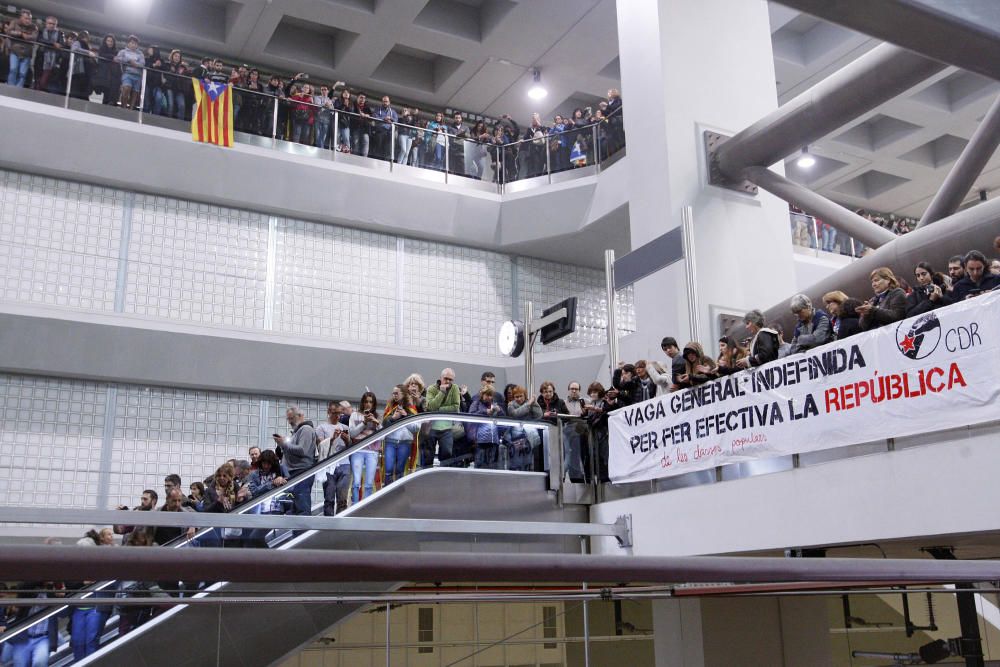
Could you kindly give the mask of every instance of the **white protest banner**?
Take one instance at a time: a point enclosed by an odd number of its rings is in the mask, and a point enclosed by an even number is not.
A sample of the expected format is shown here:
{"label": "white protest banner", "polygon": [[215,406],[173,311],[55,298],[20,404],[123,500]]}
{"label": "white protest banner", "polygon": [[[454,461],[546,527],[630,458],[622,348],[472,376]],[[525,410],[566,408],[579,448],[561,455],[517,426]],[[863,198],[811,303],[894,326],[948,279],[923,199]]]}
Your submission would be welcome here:
{"label": "white protest banner", "polygon": [[999,291],[933,311],[701,385],[619,409],[610,415],[610,478],[617,483],[650,480],[734,463],[840,447],[885,438],[944,430],[1000,418],[1000,295]]}

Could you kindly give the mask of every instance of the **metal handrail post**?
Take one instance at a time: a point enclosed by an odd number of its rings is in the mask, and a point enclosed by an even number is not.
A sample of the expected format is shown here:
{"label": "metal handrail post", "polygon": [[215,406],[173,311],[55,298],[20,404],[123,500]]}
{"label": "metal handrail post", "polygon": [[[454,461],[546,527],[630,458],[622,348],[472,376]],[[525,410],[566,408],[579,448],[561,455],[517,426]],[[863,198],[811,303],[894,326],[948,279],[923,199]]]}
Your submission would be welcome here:
{"label": "metal handrail post", "polygon": [[821,244],[821,238],[819,234],[819,230],[815,216],[810,216],[812,224],[813,232],[814,253],[817,258],[820,252]]}
{"label": "metal handrail post", "polygon": [[333,119],[333,137],[331,143],[331,147],[332,153],[331,160],[336,160],[336,155],[339,151],[340,142],[339,125],[339,114],[334,110]]}
{"label": "metal handrail post", "polygon": [[552,180],[551,163],[551,147],[549,143],[549,139],[546,135],[544,142],[545,158],[546,166],[546,170],[548,177],[548,181],[551,185]]}
{"label": "metal handrail post", "polygon": [[[558,504],[562,506],[564,495],[564,485],[565,477],[564,472],[563,449],[563,432],[564,424],[562,418],[557,416],[555,425],[549,429],[549,476],[551,489],[556,490],[558,495]],[[555,432],[553,437],[553,428]]]}
{"label": "metal handrail post", "polygon": [[392,171],[395,160],[396,148],[397,132],[395,123],[390,123],[390,154],[389,152],[390,160],[390,171]]}
{"label": "metal handrail post", "polygon": [[143,112],[145,100],[147,79],[148,70],[143,67],[142,76],[140,94],[138,102],[139,119],[138,120],[139,124],[143,124]]}
{"label": "metal handrail post", "polygon": [[607,329],[609,364],[609,373],[613,375],[618,359],[618,338],[617,325],[616,294],[614,280],[614,271],[615,253],[613,249],[606,249],[605,254],[605,267],[607,310]]}
{"label": "metal handrail post", "polygon": [[598,172],[600,172],[601,162],[598,149],[598,139],[597,124],[592,124],[592,143],[591,145],[594,157],[594,161]]}
{"label": "metal handrail post", "polygon": [[75,52],[71,52],[70,55],[67,80],[65,92],[64,108],[68,109],[75,64]]}
{"label": "metal handrail post", "polygon": [[450,168],[450,135],[446,132],[444,133],[445,141],[444,149],[445,157],[444,165],[445,169],[445,183],[448,183],[448,180]]}
{"label": "metal handrail post", "polygon": [[278,108],[280,101],[280,97],[275,96],[273,99],[274,100],[274,104],[272,116],[272,139],[275,143],[277,139],[278,115]]}

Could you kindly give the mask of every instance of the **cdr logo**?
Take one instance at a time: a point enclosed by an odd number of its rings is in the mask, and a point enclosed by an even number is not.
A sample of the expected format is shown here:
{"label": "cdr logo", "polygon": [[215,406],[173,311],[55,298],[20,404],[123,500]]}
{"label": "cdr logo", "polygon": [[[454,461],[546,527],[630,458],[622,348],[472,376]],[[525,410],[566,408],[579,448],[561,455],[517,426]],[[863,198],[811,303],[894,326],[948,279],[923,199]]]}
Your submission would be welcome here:
{"label": "cdr logo", "polygon": [[940,323],[935,313],[931,312],[920,317],[907,327],[904,322],[897,326],[896,333],[896,339],[897,347],[904,356],[916,360],[923,359],[931,355],[936,349],[940,343],[942,335]]}

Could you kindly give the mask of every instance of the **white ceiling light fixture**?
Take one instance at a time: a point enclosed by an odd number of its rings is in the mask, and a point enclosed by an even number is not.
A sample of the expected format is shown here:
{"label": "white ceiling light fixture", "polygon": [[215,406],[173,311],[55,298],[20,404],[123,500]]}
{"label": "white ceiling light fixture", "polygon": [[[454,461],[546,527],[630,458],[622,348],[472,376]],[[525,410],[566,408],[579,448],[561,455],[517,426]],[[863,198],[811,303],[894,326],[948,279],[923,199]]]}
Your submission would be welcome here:
{"label": "white ceiling light fixture", "polygon": [[528,91],[528,96],[534,100],[540,100],[546,97],[548,93],[547,89],[541,84],[540,70],[537,68],[532,68],[531,71],[533,83],[531,88]]}
{"label": "white ceiling light fixture", "polygon": [[807,146],[802,149],[801,154],[796,163],[797,167],[804,169],[810,169],[815,165],[816,161],[814,157],[809,153],[808,146]]}

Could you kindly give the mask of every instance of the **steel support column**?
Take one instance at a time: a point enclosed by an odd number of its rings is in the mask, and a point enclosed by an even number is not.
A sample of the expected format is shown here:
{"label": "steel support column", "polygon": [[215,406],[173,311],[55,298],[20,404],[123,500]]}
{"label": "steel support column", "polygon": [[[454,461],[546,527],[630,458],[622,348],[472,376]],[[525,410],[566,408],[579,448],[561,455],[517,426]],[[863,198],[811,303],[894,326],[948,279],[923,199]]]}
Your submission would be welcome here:
{"label": "steel support column", "polygon": [[957,211],[963,200],[1000,144],[1000,97],[998,95],[954,165],[918,223],[918,228],[932,223]]}
{"label": "steel support column", "polygon": [[722,172],[732,179],[741,180],[744,169],[751,166],[769,166],[889,100],[944,69],[945,65],[895,46],[881,45],[838,71],[725,142],[717,150],[718,165]]}
{"label": "steel support column", "polygon": [[774,583],[779,582],[852,582],[856,584],[893,583],[969,583],[1000,580],[1000,561],[939,561],[928,559],[799,559],[744,557],[662,557],[509,553],[500,558],[483,558],[483,553],[434,553],[410,551],[342,551],[315,549],[288,549],[284,550],[200,548],[178,549],[92,549],[73,546],[9,545],[0,550],[0,570],[9,580],[32,581],[63,580],[68,572],[82,580],[174,580],[252,582],[397,582],[401,581],[500,582],[645,582],[649,583],[716,582]]}
{"label": "steel support column", "polygon": [[[959,591],[956,595],[956,600],[962,637],[962,656],[965,660],[966,667],[984,667],[985,665],[975,599],[974,586],[969,583],[956,583],[955,588]],[[952,547],[933,547],[926,550],[932,557],[940,561],[957,562]]]}
{"label": "steel support column", "polygon": [[954,0],[799,0],[777,0],[782,4],[826,20],[900,46],[933,59],[995,79],[1000,81],[1000,3],[987,1],[961,2]]}
{"label": "steel support column", "polygon": [[809,214],[815,216],[842,232],[861,241],[868,246],[876,248],[895,240],[896,236],[891,232],[835,203],[823,196],[772,171],[765,167],[756,166],[745,169],[743,173],[747,179],[780,198],[797,206]]}

